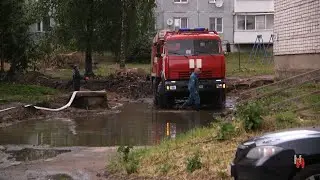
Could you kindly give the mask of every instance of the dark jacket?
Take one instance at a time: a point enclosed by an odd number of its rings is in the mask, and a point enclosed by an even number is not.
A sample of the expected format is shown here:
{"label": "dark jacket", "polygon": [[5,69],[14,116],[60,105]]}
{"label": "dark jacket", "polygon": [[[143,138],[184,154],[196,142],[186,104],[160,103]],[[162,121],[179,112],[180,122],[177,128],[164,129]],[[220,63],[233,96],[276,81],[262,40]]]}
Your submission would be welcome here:
{"label": "dark jacket", "polygon": [[82,77],[78,69],[76,68],[74,68],[73,71],[73,80],[78,80],[79,82],[82,78]]}

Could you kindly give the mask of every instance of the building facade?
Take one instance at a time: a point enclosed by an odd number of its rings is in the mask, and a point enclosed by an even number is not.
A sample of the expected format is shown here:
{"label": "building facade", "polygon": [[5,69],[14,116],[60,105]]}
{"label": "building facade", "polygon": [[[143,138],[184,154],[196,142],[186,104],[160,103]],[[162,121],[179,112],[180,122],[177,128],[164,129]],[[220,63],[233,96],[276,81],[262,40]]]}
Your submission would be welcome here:
{"label": "building facade", "polygon": [[275,16],[274,31],[276,39],[274,45],[274,55],[276,74],[279,77],[287,77],[310,70],[316,69],[320,69],[320,0],[306,0],[302,1],[298,0],[277,0],[275,3]]}
{"label": "building facade", "polygon": [[37,41],[41,39],[45,34],[47,32],[51,30],[55,24],[54,20],[53,18],[45,17],[40,21],[36,23],[29,26],[29,31],[32,35],[32,39],[35,41]]}
{"label": "building facade", "polygon": [[274,16],[274,0],[234,0],[234,44],[248,44],[252,45],[256,40],[258,35],[262,35],[263,43],[269,43],[271,35],[273,34]]}
{"label": "building facade", "polygon": [[209,30],[214,30],[218,32],[224,41],[227,41],[233,44],[233,4],[234,6],[233,0],[225,0],[221,1],[217,0],[156,0],[157,6],[155,11],[156,21],[156,30],[169,29],[173,30],[181,28],[193,28],[200,27],[209,28]]}

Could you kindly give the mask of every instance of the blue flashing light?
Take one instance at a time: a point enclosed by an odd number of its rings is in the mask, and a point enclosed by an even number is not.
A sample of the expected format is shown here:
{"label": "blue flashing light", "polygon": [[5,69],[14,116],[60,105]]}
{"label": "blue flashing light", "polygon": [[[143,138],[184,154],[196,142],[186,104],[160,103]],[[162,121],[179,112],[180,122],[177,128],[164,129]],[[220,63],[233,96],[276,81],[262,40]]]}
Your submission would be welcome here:
{"label": "blue flashing light", "polygon": [[179,32],[202,32],[206,31],[206,28],[196,28],[192,29],[188,28],[181,28],[180,27]]}
{"label": "blue flashing light", "polygon": [[205,28],[194,28],[194,31],[205,31],[207,29]]}
{"label": "blue flashing light", "polygon": [[179,31],[191,31],[191,29],[187,28],[180,28]]}

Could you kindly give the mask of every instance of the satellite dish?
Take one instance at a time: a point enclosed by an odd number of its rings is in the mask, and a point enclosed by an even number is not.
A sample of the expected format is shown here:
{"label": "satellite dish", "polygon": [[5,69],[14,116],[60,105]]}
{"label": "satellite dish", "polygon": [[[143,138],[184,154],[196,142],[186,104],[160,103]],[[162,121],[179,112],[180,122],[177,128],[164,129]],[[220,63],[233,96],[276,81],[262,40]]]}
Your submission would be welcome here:
{"label": "satellite dish", "polygon": [[173,19],[169,18],[171,19],[167,19],[167,25],[171,26],[172,24],[173,26]]}
{"label": "satellite dish", "polygon": [[222,7],[223,5],[223,0],[216,0],[216,4],[215,2],[216,7]]}

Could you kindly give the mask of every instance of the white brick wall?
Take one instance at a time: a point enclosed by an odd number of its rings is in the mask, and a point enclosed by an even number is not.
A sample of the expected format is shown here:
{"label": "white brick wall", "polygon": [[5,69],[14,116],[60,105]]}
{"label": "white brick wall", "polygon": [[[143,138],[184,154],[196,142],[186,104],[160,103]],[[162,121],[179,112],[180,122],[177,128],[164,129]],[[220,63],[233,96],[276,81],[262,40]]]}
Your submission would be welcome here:
{"label": "white brick wall", "polygon": [[296,54],[315,53],[320,53],[320,0],[275,0],[275,6],[274,31],[276,38],[274,44],[274,55]]}

